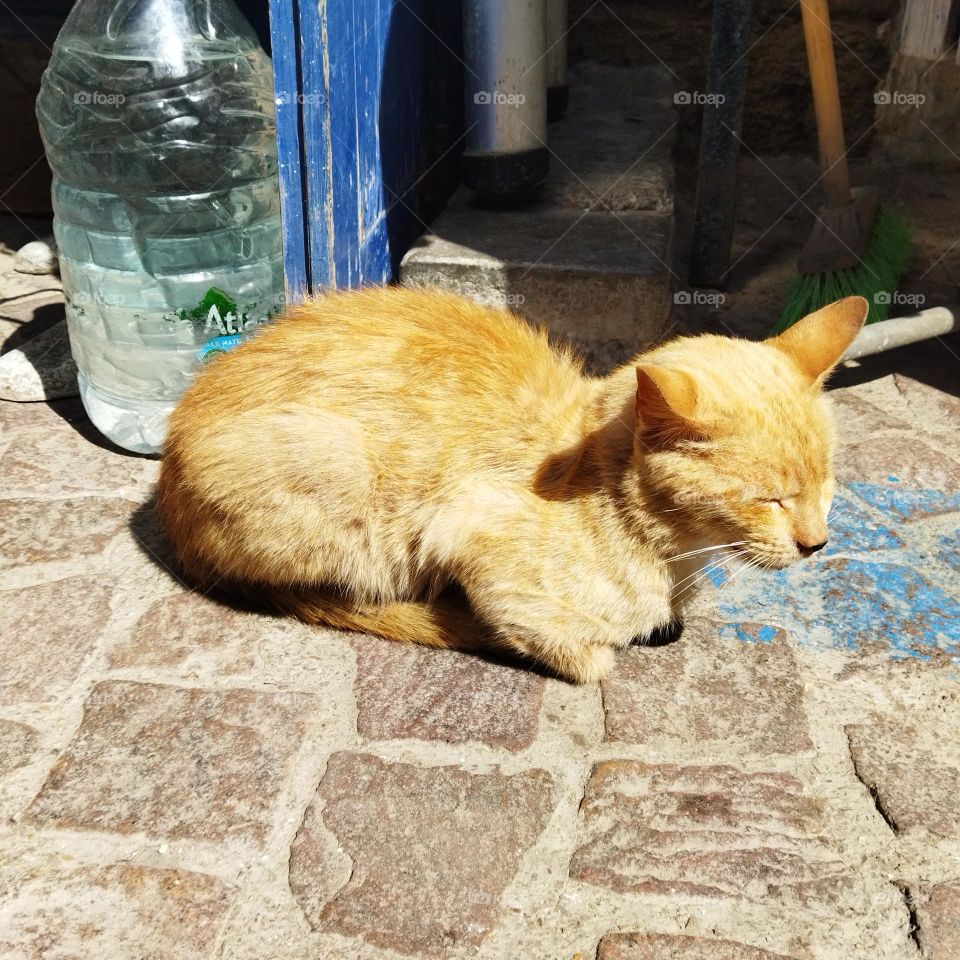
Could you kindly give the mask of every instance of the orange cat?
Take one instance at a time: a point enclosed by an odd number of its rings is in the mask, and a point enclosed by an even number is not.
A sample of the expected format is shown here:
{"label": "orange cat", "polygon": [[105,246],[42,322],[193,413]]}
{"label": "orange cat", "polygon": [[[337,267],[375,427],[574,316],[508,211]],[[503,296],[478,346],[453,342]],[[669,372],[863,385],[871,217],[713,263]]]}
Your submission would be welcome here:
{"label": "orange cat", "polygon": [[[172,417],[158,498],[162,521],[186,572],[198,586],[250,593],[306,621],[437,647],[506,649],[530,657],[573,681],[596,681],[614,665],[614,651],[675,621],[702,562],[719,557],[720,544],[746,562],[780,568],[823,546],[833,481],[830,461],[835,438],[822,382],[861,327],[868,308],[862,297],[837,301],[764,344],[710,335],[668,341],[601,380],[584,376],[578,362],[514,316],[445,294],[390,288],[333,294],[287,309],[286,316],[205,368]],[[474,616],[439,594],[450,584],[462,588]]]}

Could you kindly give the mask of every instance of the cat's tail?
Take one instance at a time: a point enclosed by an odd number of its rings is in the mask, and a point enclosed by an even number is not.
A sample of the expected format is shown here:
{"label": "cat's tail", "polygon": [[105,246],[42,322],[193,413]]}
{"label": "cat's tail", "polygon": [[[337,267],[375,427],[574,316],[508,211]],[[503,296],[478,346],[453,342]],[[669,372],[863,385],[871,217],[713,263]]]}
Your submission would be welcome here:
{"label": "cat's tail", "polygon": [[258,588],[244,591],[250,598],[280,614],[291,616],[305,623],[372,634],[388,639],[440,649],[475,650],[488,649],[496,643],[467,612],[449,601],[418,602],[414,601],[391,602],[380,605],[359,603],[346,597],[320,590],[312,591],[271,588]]}

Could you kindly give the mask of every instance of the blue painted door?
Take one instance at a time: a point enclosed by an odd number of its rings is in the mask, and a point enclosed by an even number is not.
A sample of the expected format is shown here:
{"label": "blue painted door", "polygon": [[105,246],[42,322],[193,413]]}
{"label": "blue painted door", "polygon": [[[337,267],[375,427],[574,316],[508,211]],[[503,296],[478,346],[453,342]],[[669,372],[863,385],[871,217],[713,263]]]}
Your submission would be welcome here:
{"label": "blue painted door", "polygon": [[331,286],[348,287],[389,281],[402,254],[425,225],[435,206],[453,189],[459,138],[460,68],[458,52],[459,4],[444,12],[428,0],[270,0],[288,295]]}

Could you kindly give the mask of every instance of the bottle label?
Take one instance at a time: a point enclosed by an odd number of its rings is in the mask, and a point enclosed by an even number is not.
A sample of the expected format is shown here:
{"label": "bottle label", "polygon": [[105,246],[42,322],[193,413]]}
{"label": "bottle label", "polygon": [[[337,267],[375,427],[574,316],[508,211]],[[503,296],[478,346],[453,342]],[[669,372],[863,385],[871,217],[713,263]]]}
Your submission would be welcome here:
{"label": "bottle label", "polygon": [[206,342],[198,352],[198,358],[202,361],[206,361],[211,359],[218,354],[227,352],[228,350],[242,342],[243,337],[236,335],[216,337]]}
{"label": "bottle label", "polygon": [[240,309],[227,293],[216,287],[210,287],[197,306],[191,309],[182,309],[169,319],[176,322],[189,324],[202,331],[203,335],[210,337],[199,350],[197,356],[201,361],[205,361],[232,348],[242,342],[245,333],[270,319],[270,315],[256,316]]}

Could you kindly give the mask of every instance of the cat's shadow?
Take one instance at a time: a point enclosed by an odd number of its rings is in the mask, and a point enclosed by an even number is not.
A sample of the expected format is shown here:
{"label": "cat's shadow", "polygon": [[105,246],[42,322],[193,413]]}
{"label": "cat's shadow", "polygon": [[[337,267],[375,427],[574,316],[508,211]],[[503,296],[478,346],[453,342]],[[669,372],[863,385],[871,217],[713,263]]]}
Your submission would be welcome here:
{"label": "cat's shadow", "polygon": [[[129,521],[130,532],[143,555],[167,577],[177,582],[187,591],[195,590],[179,573],[174,551],[162,532],[156,510],[155,494],[135,510]],[[558,679],[554,673],[538,662],[513,655],[494,644],[491,639],[490,650],[472,651],[466,654],[493,665],[509,669],[524,669],[544,678]],[[437,599],[443,601],[439,610],[451,609],[455,616],[467,615],[481,627],[486,628],[475,615],[464,592],[456,583],[445,589]],[[224,590],[215,588],[203,594],[206,598],[228,609],[264,614],[270,612],[247,597],[239,597]],[[677,641],[682,631],[682,624],[678,621],[656,631],[648,638],[637,638],[634,643],[646,646],[661,646]]]}

